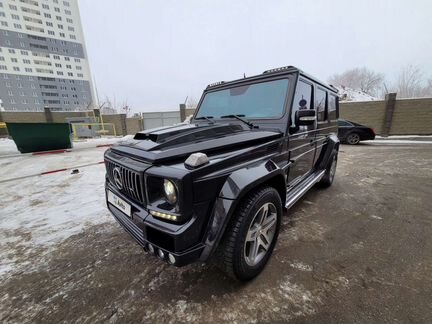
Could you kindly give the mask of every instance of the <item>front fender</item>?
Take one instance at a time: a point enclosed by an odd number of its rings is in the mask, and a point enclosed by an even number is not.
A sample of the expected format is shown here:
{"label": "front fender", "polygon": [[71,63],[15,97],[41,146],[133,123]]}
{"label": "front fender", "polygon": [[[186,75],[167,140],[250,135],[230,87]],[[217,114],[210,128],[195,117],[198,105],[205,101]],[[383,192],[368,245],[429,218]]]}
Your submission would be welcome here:
{"label": "front fender", "polygon": [[252,190],[265,183],[269,183],[277,189],[281,196],[282,201],[285,201],[286,191],[286,177],[284,171],[280,168],[272,161],[269,160],[264,162],[243,168],[235,171],[228,176],[219,194],[213,207],[212,216],[208,226],[204,242],[205,246],[200,259],[203,261],[207,260],[214,252],[225,232],[231,218],[243,198]]}

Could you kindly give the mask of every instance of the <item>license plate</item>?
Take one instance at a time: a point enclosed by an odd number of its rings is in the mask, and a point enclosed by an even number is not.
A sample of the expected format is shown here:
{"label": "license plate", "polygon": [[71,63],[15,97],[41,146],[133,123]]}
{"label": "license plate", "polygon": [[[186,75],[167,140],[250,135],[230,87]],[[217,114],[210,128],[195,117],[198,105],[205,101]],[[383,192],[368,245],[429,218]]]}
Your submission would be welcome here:
{"label": "license plate", "polygon": [[110,203],[129,217],[131,217],[131,205],[126,202],[122,199],[110,191],[108,191],[108,202]]}

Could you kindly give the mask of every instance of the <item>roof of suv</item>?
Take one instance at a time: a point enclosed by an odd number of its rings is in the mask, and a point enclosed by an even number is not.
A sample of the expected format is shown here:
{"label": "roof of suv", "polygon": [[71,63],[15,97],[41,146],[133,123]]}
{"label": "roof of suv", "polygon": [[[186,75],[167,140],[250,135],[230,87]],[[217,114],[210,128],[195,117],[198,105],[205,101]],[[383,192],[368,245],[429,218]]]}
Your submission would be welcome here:
{"label": "roof of suv", "polygon": [[221,87],[221,88],[227,86],[236,84],[251,80],[257,80],[266,78],[270,76],[279,75],[289,74],[295,72],[293,73],[298,73],[302,76],[318,84],[335,93],[339,91],[333,86],[323,82],[312,76],[307,74],[299,68],[292,66],[286,66],[282,67],[271,69],[265,71],[261,74],[249,77],[226,82],[227,81],[221,81],[210,84],[206,87],[206,90],[212,90]]}

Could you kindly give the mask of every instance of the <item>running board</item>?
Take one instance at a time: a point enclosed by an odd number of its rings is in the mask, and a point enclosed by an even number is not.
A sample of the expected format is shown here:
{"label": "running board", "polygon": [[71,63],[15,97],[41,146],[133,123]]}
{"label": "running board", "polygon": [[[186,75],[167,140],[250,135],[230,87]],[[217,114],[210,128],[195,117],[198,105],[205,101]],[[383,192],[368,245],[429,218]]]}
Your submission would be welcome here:
{"label": "running board", "polygon": [[288,209],[294,205],[304,194],[318,182],[319,182],[324,175],[326,171],[327,170],[323,170],[316,174],[315,173],[310,175],[309,177],[302,181],[299,185],[303,184],[300,188],[296,188],[288,192],[287,193],[286,199],[286,203],[285,207]]}

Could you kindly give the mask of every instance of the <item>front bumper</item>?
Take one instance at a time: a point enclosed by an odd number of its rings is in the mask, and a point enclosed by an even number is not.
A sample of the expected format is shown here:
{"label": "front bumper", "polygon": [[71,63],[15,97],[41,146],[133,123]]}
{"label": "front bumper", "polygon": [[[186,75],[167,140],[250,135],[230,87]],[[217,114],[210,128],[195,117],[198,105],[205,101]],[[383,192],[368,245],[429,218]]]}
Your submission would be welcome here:
{"label": "front bumper", "polygon": [[171,254],[175,259],[175,263],[169,262],[177,266],[183,266],[199,260],[205,245],[201,241],[196,242],[191,232],[196,232],[195,227],[200,224],[196,219],[192,219],[185,224],[177,225],[166,223],[162,221],[156,220],[143,208],[120,193],[106,181],[106,196],[109,189],[130,204],[132,208],[132,218],[129,217],[112,205],[106,200],[108,209],[121,226],[134,238],[137,243],[143,247],[146,252],[149,251],[150,243],[153,248],[153,254],[159,257],[159,251],[164,252],[164,261],[169,261],[168,254]]}

